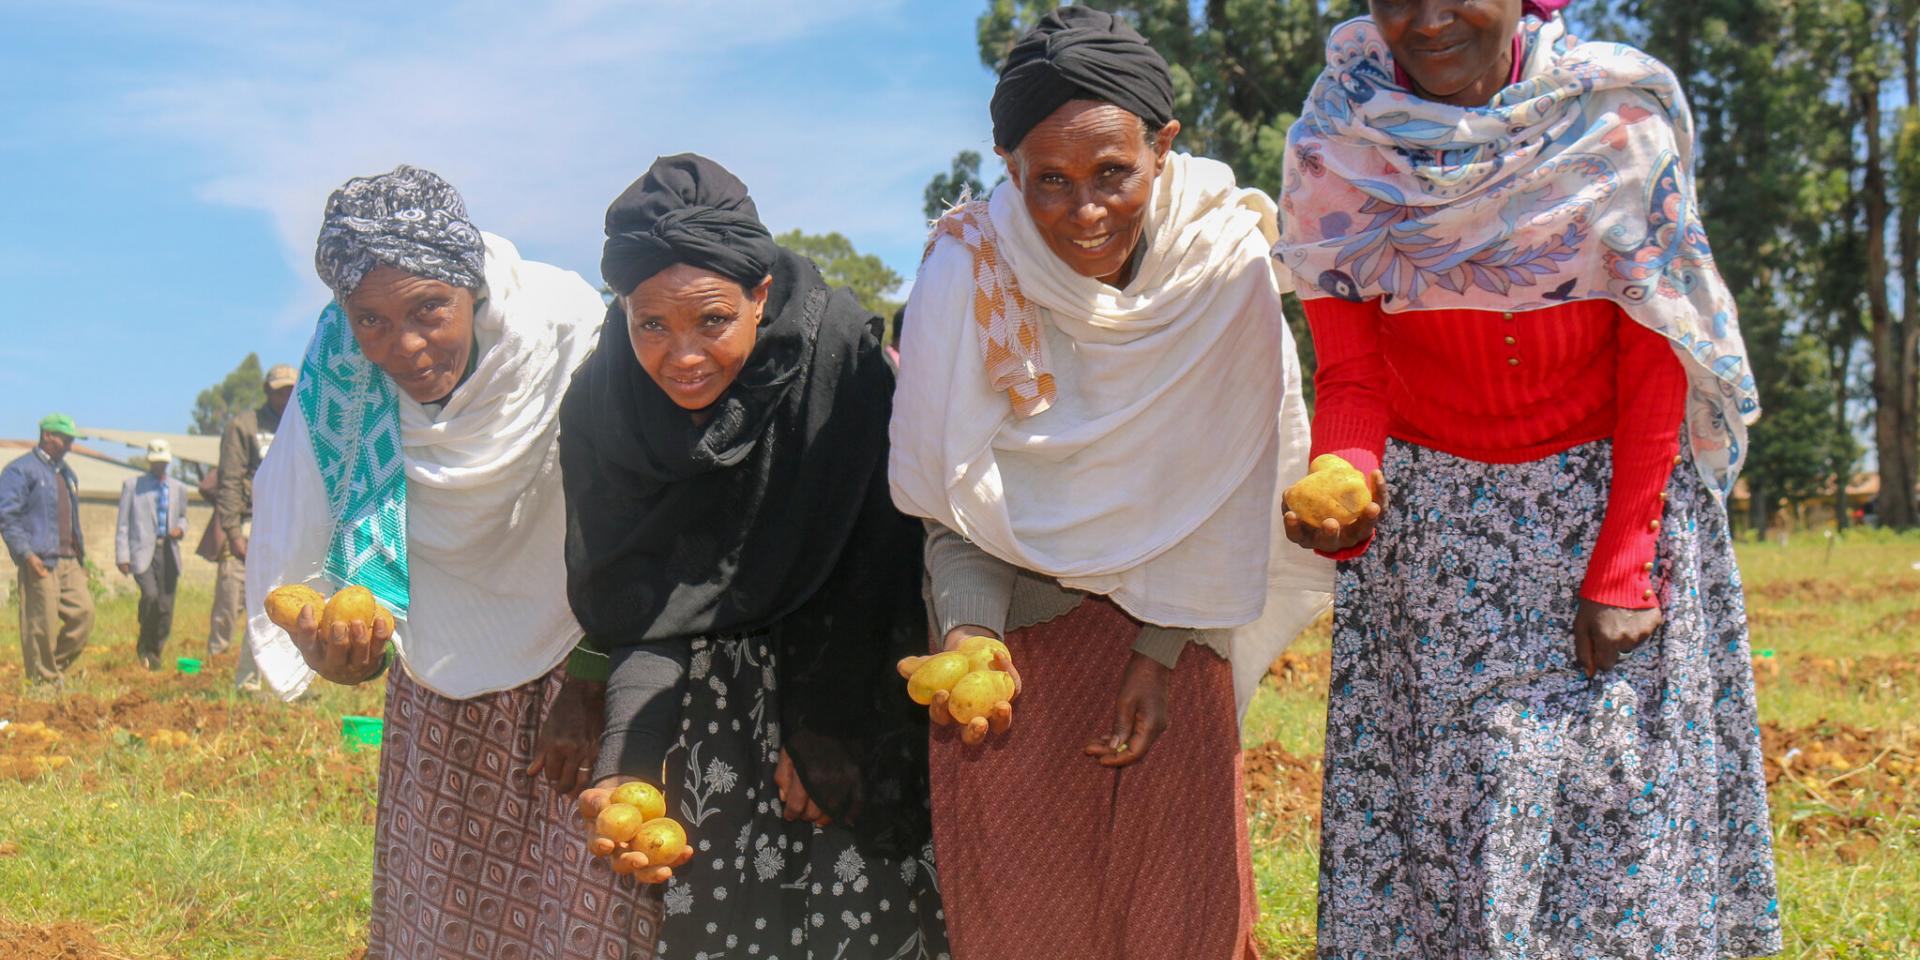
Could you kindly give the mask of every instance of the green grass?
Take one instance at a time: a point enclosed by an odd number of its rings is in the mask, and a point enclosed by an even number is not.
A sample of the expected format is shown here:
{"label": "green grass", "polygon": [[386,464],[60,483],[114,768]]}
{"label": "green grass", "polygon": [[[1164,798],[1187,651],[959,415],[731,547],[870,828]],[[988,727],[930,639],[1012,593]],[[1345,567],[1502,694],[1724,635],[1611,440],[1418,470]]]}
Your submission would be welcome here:
{"label": "green grass", "polygon": [[[339,743],[339,717],[380,712],[379,690],[329,688],[289,706],[231,692],[232,653],[216,659],[199,678],[140,670],[133,662],[134,601],[123,596],[102,601],[93,644],[64,696],[22,688],[12,610],[0,625],[0,718],[44,717],[65,735],[49,752],[72,757],[71,765],[30,783],[0,777],[0,939],[9,924],[84,926],[104,945],[99,957],[344,959],[365,942],[376,754],[346,752]],[[1901,774],[1899,762],[1919,764],[1920,632],[1920,538],[1864,534],[1832,546],[1819,537],[1739,548],[1749,590],[1755,650],[1772,650],[1777,672],[1761,663],[1761,713],[1768,727],[1811,749],[1844,734],[1868,746],[1843,759],[1850,770],[1809,770],[1774,787],[1774,814],[1788,957],[1821,960],[1920,957],[1920,766]],[[1257,933],[1269,958],[1311,957],[1318,829],[1309,813],[1254,804],[1249,824],[1262,917]],[[1311,761],[1323,748],[1325,626],[1294,645],[1304,679],[1263,688],[1249,711],[1245,738]],[[169,655],[201,656],[209,598],[203,590],[183,593]],[[163,726],[193,735],[186,749],[161,749],[145,739]],[[31,752],[0,730],[0,757]]]}
{"label": "green grass", "polygon": [[[365,940],[377,753],[344,751],[338,734],[341,714],[380,712],[380,691],[330,688],[291,706],[232,691],[233,653],[215,659],[199,677],[146,672],[133,663],[134,603],[123,596],[101,602],[93,641],[63,697],[43,688],[22,692],[18,656],[6,656],[0,669],[0,718],[42,716],[64,736],[44,752],[72,757],[70,766],[30,783],[0,778],[0,838],[9,854],[0,860],[0,920],[38,925],[72,921],[91,929],[113,954],[134,957],[253,958],[341,958]],[[203,656],[209,597],[204,590],[182,595],[168,656]],[[189,747],[168,749],[147,742],[161,728],[191,735]],[[14,612],[7,611],[0,650],[18,650]],[[0,749],[18,753],[24,748],[0,730]]]}

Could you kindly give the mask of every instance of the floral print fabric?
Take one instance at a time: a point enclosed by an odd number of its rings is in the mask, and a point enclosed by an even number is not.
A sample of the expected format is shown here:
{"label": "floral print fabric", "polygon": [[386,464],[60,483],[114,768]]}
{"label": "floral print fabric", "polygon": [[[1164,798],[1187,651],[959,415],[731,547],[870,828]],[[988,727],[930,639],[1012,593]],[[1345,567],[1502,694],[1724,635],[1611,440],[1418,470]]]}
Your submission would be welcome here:
{"label": "floral print fabric", "polygon": [[1618,43],[1582,42],[1567,35],[1563,19],[1523,18],[1524,79],[1498,92],[1486,107],[1459,107],[1424,99],[1397,84],[1390,50],[1370,19],[1361,17],[1334,28],[1327,43],[1327,62],[1289,136],[1283,179],[1281,239],[1273,252],[1294,275],[1302,298],[1331,297],[1357,302],[1382,297],[1387,312],[1451,308],[1520,312],[1588,298],[1615,301],[1637,322],[1670,340],[1691,378],[1687,423],[1696,467],[1727,492],[1746,456],[1746,426],[1759,415],[1759,401],[1737,321],[1736,302],[1720,276],[1698,210],[1692,174],[1693,120],[1673,71],[1643,52]]}
{"label": "floral print fabric", "polygon": [[1654,580],[1666,623],[1613,669],[1589,681],[1574,660],[1571,629],[1585,565],[1604,513],[1611,465],[1610,445],[1594,442],[1529,464],[1485,464],[1392,440],[1384,466],[1394,495],[1369,552],[1339,568],[1328,723],[1319,912],[1319,957],[1343,960],[1589,960],[1654,957],[1690,960],[1766,955],[1781,949],[1772,849],[1742,591],[1723,507],[1692,470],[1672,474]]}
{"label": "floral print fabric", "polygon": [[894,862],[858,846],[846,828],[785,821],[774,776],[780,751],[775,654],[765,635],[692,641],[679,740],[667,755],[669,814],[681,820],[697,853],[670,881],[664,893],[665,913],[657,957],[726,960],[948,960],[948,948],[930,841],[919,856]]}

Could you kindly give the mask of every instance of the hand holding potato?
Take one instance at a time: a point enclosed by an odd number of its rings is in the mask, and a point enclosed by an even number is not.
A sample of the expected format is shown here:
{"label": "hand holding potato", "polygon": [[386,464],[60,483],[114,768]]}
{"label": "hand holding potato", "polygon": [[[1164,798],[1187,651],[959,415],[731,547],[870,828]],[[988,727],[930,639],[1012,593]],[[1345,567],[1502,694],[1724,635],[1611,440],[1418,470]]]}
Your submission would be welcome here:
{"label": "hand holding potato", "polygon": [[1283,520],[1287,537],[1298,546],[1326,553],[1338,553],[1365,542],[1373,535],[1379,519],[1387,508],[1389,493],[1384,473],[1378,470],[1363,476],[1342,458],[1331,454],[1314,459],[1313,472],[1287,489],[1284,495],[1286,510]]}
{"label": "hand holding potato", "polygon": [[640,883],[663,884],[673,877],[673,870],[689,862],[695,852],[679,822],[665,816],[666,802],[659,788],[633,777],[618,776],[605,779],[597,787],[581,792],[577,809],[594,834],[586,845],[590,855],[610,858],[614,874],[632,876]]}
{"label": "hand holding potato", "polygon": [[1012,702],[1021,690],[1021,682],[1006,644],[980,628],[963,625],[948,634],[945,651],[931,656],[903,658],[898,665],[899,673],[908,680],[908,695],[918,703],[928,706],[934,724],[962,724],[961,740],[970,746],[982,743],[989,734],[1004,734],[1010,727],[1013,713]]}

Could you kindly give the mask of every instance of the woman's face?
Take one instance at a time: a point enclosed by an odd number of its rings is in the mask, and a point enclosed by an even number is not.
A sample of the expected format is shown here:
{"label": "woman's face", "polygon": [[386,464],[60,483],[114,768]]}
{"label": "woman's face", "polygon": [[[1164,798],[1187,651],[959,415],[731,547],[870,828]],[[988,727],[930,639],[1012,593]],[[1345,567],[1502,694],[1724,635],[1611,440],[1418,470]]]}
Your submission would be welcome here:
{"label": "woman's face", "polygon": [[676,264],[638,284],[623,300],[634,353],[642,368],[678,406],[694,412],[710,407],[735,380],[754,347],[770,289],[771,275],[749,291],[734,280],[688,264]]}
{"label": "woman's face", "polygon": [[1521,16],[1522,0],[1371,0],[1371,14],[1396,62],[1408,73],[1422,97],[1459,106],[1483,106],[1506,85],[1512,70],[1512,42]]}
{"label": "woman's face", "polygon": [[466,370],[473,346],[474,291],[420,276],[382,264],[368,273],[343,303],[353,333],[364,355],[390,376],[398,387],[417,403],[439,402],[452,393]]}
{"label": "woman's face", "polygon": [[1076,272],[1122,288],[1131,277],[1125,275],[1145,227],[1155,178],[1163,169],[1180,124],[1175,120],[1149,138],[1141,118],[1121,107],[1097,101],[1072,100],[1034,127],[1012,152],[999,150],[1034,222],[1051,251]]}

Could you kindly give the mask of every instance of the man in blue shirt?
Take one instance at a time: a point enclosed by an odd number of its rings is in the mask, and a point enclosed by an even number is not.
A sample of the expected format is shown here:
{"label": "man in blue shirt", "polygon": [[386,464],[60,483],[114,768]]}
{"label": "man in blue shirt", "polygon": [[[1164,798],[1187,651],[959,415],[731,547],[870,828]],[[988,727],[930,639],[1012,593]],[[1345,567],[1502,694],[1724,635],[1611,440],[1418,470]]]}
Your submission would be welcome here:
{"label": "man in blue shirt", "polygon": [[64,460],[78,432],[71,417],[53,413],[40,422],[40,439],[36,448],[0,469],[0,536],[19,572],[20,636],[26,678],[31,682],[59,682],[87,644],[95,611],[88,585],[76,476]]}
{"label": "man in blue shirt", "polygon": [[186,533],[187,488],[180,480],[167,476],[171,460],[170,445],[163,439],[150,440],[147,449],[148,472],[123,482],[116,528],[116,563],[123,574],[132,574],[140,590],[138,658],[150,670],[161,669],[161,653],[170,635],[175,595],[181,568],[181,545]]}

